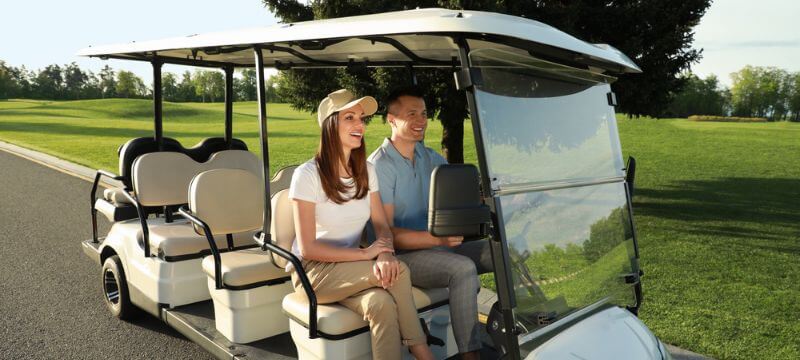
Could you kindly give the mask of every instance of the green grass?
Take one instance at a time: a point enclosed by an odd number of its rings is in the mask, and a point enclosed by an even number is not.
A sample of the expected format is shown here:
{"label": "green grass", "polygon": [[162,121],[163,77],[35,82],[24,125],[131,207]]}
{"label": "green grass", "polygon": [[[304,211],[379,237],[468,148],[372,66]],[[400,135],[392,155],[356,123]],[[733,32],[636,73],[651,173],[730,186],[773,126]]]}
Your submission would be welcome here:
{"label": "green grass", "polygon": [[700,123],[681,120],[622,119],[619,124],[624,152],[637,158],[638,164],[634,208],[640,246],[641,263],[646,274],[643,280],[645,299],[641,317],[652,330],[665,341],[722,359],[800,359],[800,123]]}
{"label": "green grass", "polygon": [[[153,136],[152,105],[151,100],[115,99],[100,100],[66,101],[53,102],[26,100],[13,100],[0,102],[0,140],[11,142],[29,148],[41,151],[93,168],[101,168],[117,172],[118,166],[116,151],[125,141],[135,137]],[[270,169],[273,174],[282,167],[307,161],[314,155],[319,140],[319,130],[315,115],[293,110],[286,104],[269,104],[267,108],[270,157]],[[163,107],[163,136],[175,138],[185,146],[192,146],[205,137],[224,136],[224,109],[221,103],[167,103]],[[253,101],[234,104],[234,136],[245,141],[251,151],[260,154],[260,144],[258,138],[257,104]],[[368,154],[382,143],[384,137],[390,134],[389,127],[377,116],[367,127],[365,140],[368,146]],[[433,121],[429,128],[426,139],[427,145],[439,150],[442,131],[440,122]],[[465,152],[466,161],[475,161],[475,154],[474,150]],[[465,148],[474,149],[471,136],[465,140]],[[471,133],[471,127],[467,124],[465,132]]]}
{"label": "green grass", "polygon": [[[800,123],[718,123],[620,118],[619,125],[624,153],[637,157],[638,163],[634,208],[643,271],[644,302],[640,315],[644,322],[664,341],[721,359],[800,359],[800,163]],[[129,138],[152,135],[151,102],[146,100],[113,100],[66,102],[0,101],[0,140],[36,149],[94,168],[117,169],[116,148]],[[309,159],[315,150],[319,131],[313,115],[291,110],[286,104],[269,104],[271,170]],[[222,135],[222,104],[164,104],[164,134],[191,146],[204,137]],[[259,153],[255,103],[235,104],[234,131],[253,150]],[[368,151],[377,147],[390,130],[378,119],[367,127]],[[437,150],[442,131],[439,122],[432,122],[426,142]],[[468,162],[476,159],[470,134],[465,141]],[[591,274],[581,278],[591,282]]]}

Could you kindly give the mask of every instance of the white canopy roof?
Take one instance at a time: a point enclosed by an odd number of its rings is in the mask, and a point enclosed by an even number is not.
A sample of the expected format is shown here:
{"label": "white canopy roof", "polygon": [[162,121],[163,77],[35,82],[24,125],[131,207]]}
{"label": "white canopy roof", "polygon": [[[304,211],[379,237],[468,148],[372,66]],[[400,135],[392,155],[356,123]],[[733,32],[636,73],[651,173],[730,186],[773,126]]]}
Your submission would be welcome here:
{"label": "white canopy roof", "polygon": [[617,72],[642,72],[629,58],[611,46],[589,44],[545,24],[524,18],[487,12],[438,9],[418,9],[405,11],[277,25],[266,27],[194,35],[158,40],[89,47],[79,51],[77,55],[107,58],[118,58],[150,61],[156,53],[164,62],[214,66],[220,65],[251,66],[255,63],[252,46],[261,46],[264,50],[264,66],[284,67],[341,66],[354,62],[370,65],[401,65],[411,63],[415,66],[451,66],[458,57],[458,46],[453,40],[455,36],[467,38],[470,49],[495,48],[527,55],[531,54],[565,64],[586,66]]}

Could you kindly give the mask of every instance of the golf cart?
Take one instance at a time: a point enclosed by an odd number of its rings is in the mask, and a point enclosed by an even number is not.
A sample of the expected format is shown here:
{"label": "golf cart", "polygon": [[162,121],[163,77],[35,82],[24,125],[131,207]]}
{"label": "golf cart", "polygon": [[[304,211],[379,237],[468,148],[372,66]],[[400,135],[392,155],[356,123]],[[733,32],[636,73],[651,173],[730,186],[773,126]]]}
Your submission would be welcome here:
{"label": "golf cart", "polygon": [[[355,66],[407,68],[411,80],[418,68],[451,68],[457,88],[467,97],[479,166],[443,165],[432,174],[428,229],[435,235],[457,234],[489,239],[493,259],[496,302],[482,318],[486,325],[486,345],[498,359],[666,359],[671,357],[660,342],[636,316],[642,300],[638,253],[631,206],[632,172],[623,162],[615,117],[611,74],[641,72],[631,60],[611,46],[588,44],[539,22],[500,14],[439,9],[415,10],[299,23],[126,44],[85,48],[78,55],[151,62],[154,70],[154,137],[133,139],[119,149],[119,175],[98,170],[91,194],[93,238],[82,243],[85,252],[101,266],[105,300],[114,314],[124,319],[140,309],[157,317],[219,358],[370,359],[368,324],[359,316],[338,304],[319,304],[297,258],[288,251],[295,233],[287,190],[293,168],[281,169],[271,181],[264,68],[289,69],[336,68]],[[207,139],[191,149],[162,135],[161,65],[174,64],[224,69],[226,76],[225,137]],[[232,133],[232,88],[234,68],[254,67],[257,73],[261,161]],[[442,359],[456,354],[445,289],[414,289],[414,300],[435,355]],[[95,194],[101,177],[122,181],[122,187],[106,189],[100,199]],[[304,289],[295,293],[283,266],[292,263]],[[114,222],[107,236],[97,235],[97,212]]]}

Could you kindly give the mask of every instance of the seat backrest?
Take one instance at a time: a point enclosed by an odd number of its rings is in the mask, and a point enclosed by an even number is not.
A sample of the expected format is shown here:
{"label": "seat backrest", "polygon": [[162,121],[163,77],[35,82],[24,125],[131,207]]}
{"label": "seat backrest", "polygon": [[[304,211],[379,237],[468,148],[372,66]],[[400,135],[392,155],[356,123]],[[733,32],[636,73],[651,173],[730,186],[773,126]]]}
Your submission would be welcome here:
{"label": "seat backrest", "polygon": [[[224,138],[220,137],[215,137],[203,139],[193,147],[187,148],[182,145],[176,140],[171,138],[166,137],[162,139],[162,147],[161,151],[183,153],[198,162],[206,162],[214,153],[225,150],[247,150],[246,144],[240,139],[231,139],[230,149]],[[158,145],[153,137],[142,137],[129,140],[118,149],[119,163],[119,174],[123,177],[122,181],[127,188],[132,188],[132,169],[134,161],[142,155],[159,151]]]}
{"label": "seat backrest", "polygon": [[[288,195],[289,189],[283,189],[274,194],[271,199],[272,212],[271,225],[271,233],[273,243],[286,250],[291,252],[291,248],[295,237],[295,230],[293,214],[292,203]],[[286,267],[286,260],[278,256],[272,255],[273,263],[281,267]]]}
{"label": "seat backrest", "polygon": [[214,235],[246,232],[258,229],[263,225],[264,191],[260,177],[253,174],[249,171],[240,169],[213,169],[201,173],[192,178],[189,188],[188,204],[194,215],[206,222]]}
{"label": "seat backrest", "polygon": [[291,165],[280,169],[270,181],[270,188],[271,196],[274,196],[278,192],[285,189],[289,188],[293,174],[296,169],[299,165]]}
{"label": "seat backrest", "polygon": [[201,163],[197,162],[184,153],[176,152],[157,152],[145,154],[135,160],[133,166],[133,188],[140,203],[145,206],[159,206],[184,204],[188,202],[188,194],[187,190],[192,179],[197,175],[205,171],[216,169],[237,169],[244,170],[261,179],[261,163],[255,155],[247,151],[241,150],[225,150],[213,154],[207,162]]}
{"label": "seat backrest", "polygon": [[481,201],[479,173],[475,166],[466,164],[445,164],[437,167],[432,171],[430,184],[428,229],[430,233],[436,236],[454,236],[479,237],[483,235],[485,225],[491,220],[489,208]]}

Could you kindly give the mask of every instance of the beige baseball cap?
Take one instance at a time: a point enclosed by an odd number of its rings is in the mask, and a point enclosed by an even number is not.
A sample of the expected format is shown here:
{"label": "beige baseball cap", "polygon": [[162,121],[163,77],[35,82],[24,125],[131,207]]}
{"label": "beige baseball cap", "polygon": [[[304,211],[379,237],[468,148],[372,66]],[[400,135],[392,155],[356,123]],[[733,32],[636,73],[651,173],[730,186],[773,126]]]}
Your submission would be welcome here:
{"label": "beige baseball cap", "polygon": [[376,100],[372,96],[367,96],[354,100],[353,101],[354,96],[348,89],[341,89],[331,93],[320,102],[318,109],[318,124],[321,127],[324,120],[332,114],[341,110],[349,108],[358,104],[362,106],[365,116],[373,115],[377,111],[378,105]]}

